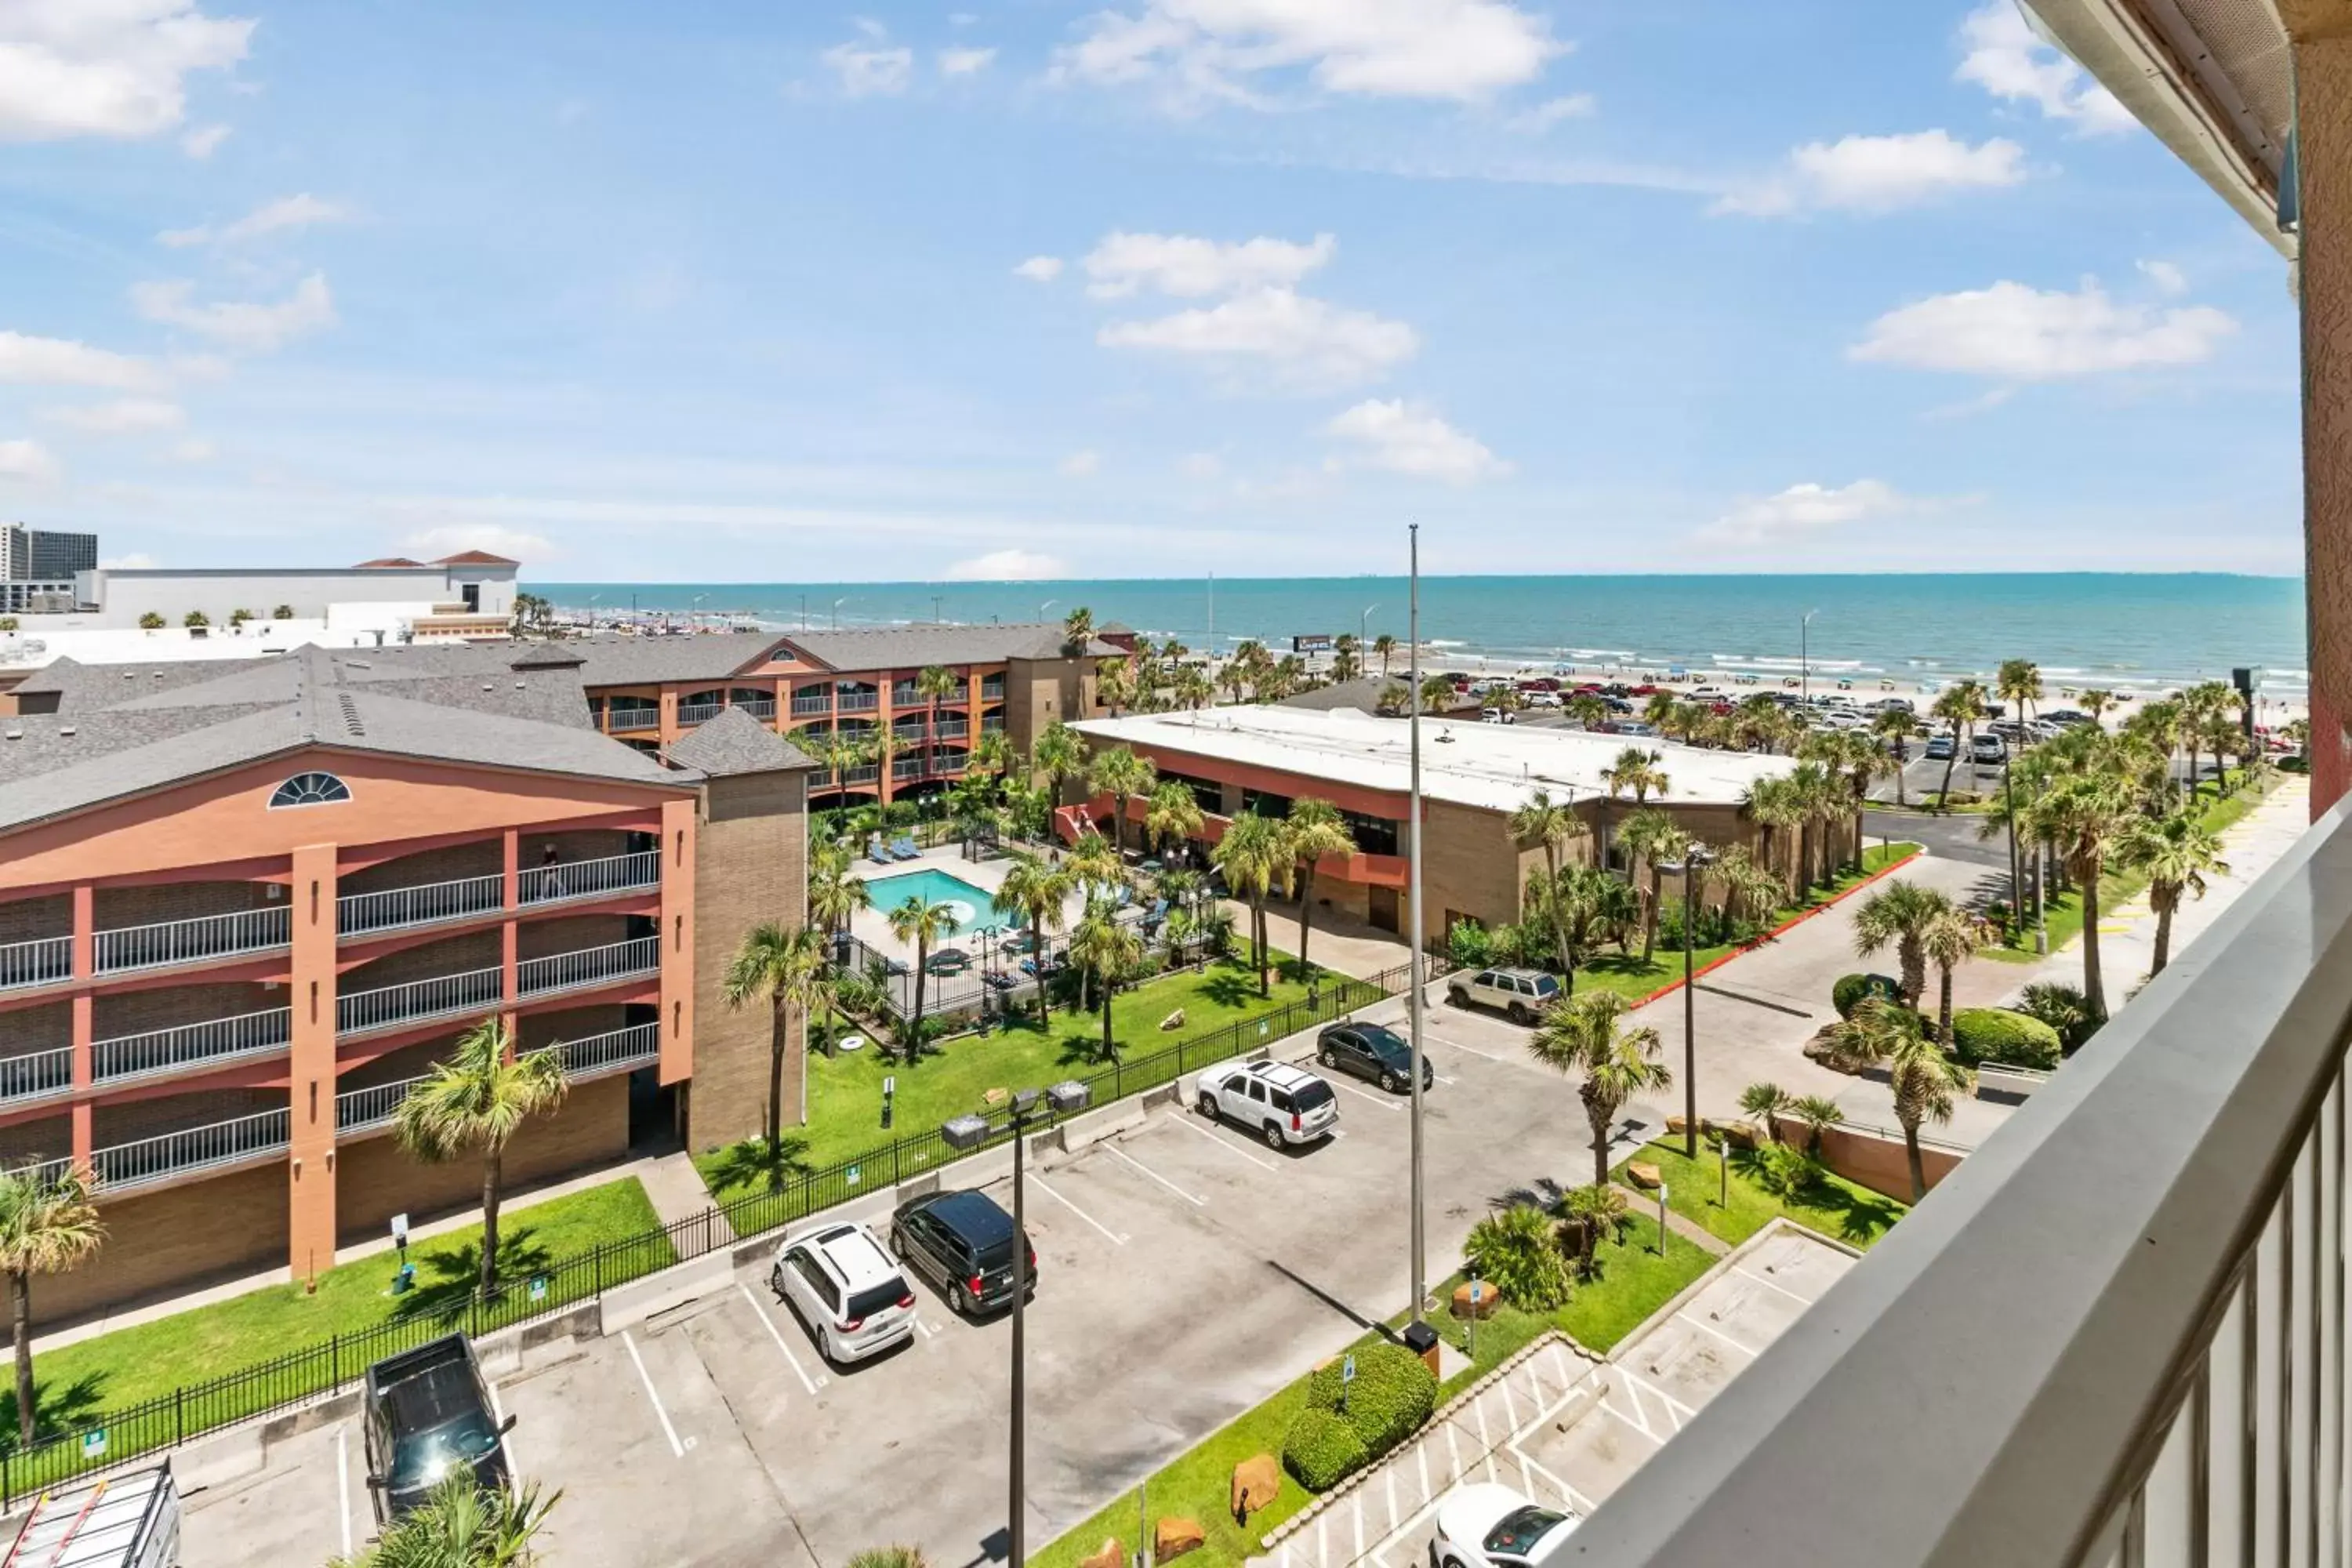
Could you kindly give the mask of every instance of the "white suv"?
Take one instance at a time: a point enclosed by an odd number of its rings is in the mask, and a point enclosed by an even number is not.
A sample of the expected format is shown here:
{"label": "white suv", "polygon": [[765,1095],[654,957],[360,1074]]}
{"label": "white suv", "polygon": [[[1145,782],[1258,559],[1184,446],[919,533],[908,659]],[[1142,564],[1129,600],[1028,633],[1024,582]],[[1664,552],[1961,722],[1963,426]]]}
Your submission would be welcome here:
{"label": "white suv", "polygon": [[789,1302],[811,1331],[824,1356],[838,1363],[866,1359],[912,1337],[916,1324],[915,1296],[896,1264],[865,1226],[836,1222],[784,1240],[775,1258],[770,1281],[778,1295]]}
{"label": "white suv", "polygon": [[1496,968],[1451,977],[1447,983],[1447,1000],[1455,1006],[1480,1005],[1505,1012],[1514,1024],[1528,1025],[1561,994],[1559,982],[1549,974],[1529,969]]}
{"label": "white suv", "polygon": [[1339,1117],[1336,1096],[1330,1086],[1317,1075],[1287,1063],[1258,1062],[1213,1068],[1201,1074],[1195,1099],[1200,1113],[1213,1120],[1222,1117],[1258,1131],[1270,1148],[1307,1143],[1328,1136],[1337,1127]]}

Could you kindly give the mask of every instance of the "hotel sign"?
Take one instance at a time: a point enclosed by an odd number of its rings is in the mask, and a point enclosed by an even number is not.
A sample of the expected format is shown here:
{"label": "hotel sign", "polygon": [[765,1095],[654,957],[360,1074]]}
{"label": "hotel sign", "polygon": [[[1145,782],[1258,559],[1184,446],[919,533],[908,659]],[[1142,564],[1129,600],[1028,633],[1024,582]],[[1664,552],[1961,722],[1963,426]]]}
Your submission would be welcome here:
{"label": "hotel sign", "polygon": [[1294,654],[1325,653],[1331,651],[1333,647],[1333,637],[1328,634],[1295,635],[1291,640]]}

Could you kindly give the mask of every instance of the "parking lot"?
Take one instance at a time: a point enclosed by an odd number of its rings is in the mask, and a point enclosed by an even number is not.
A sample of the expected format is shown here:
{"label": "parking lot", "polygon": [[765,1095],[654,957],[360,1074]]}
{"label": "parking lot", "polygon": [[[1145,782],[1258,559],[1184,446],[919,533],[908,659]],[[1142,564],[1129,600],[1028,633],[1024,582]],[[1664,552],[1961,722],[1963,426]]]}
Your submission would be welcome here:
{"label": "parking lot", "polygon": [[[1045,1147],[1032,1154],[1024,1203],[1041,1286],[1028,1315],[1028,1542],[1038,1546],[1408,1301],[1404,1100],[1339,1078],[1340,1134],[1323,1146],[1281,1153],[1182,1106],[1159,1106],[1127,1131],[1066,1154]],[[557,1565],[840,1563],[865,1546],[905,1541],[950,1568],[1003,1555],[1009,1321],[963,1321],[921,1284],[913,1342],[851,1369],[826,1366],[807,1331],[771,1290],[761,1261],[679,1307],[623,1332],[536,1354],[496,1389],[519,1423],[512,1439],[519,1472],[564,1492],[548,1538]],[[1518,1032],[1497,1020],[1432,1008],[1426,1151],[1430,1272],[1443,1276],[1478,1215],[1516,1191],[1580,1179],[1590,1159],[1572,1085],[1528,1063]],[[347,1421],[278,1445],[261,1471],[192,1496],[184,1556],[190,1565],[320,1562],[371,1533],[360,1442]],[[974,1163],[992,1196],[1011,1207],[1010,1172],[1001,1155]],[[878,1222],[892,1202],[884,1191],[847,1212]],[[1399,998],[1367,1011],[1385,1020],[1403,1013]],[[1296,1037],[1279,1054],[1304,1053],[1312,1037]]]}

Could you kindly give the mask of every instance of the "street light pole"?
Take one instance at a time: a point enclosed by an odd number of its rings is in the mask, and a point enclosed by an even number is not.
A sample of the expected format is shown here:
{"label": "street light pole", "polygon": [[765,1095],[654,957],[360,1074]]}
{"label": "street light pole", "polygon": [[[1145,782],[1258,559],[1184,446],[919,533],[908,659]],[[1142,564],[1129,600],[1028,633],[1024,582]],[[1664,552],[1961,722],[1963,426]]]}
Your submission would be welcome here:
{"label": "street light pole", "polygon": [[1024,1562],[1024,1455],[1025,1446],[1024,1310],[1028,1272],[1024,1210],[1024,1148],[1029,1118],[1039,1096],[1035,1089],[1016,1091],[1008,1112],[1014,1133],[1013,1215],[1015,1230],[1013,1252],[1011,1337],[1011,1444],[1008,1469],[1008,1568],[1022,1568]]}
{"label": "street light pole", "polygon": [[1410,931],[1409,1025],[1412,1058],[1410,1068],[1410,1225],[1411,1323],[1422,1325],[1426,1291],[1425,1245],[1423,1208],[1423,1085],[1424,986],[1423,945],[1423,823],[1421,773],[1423,695],[1418,628],[1418,523],[1409,525],[1409,649],[1412,692],[1410,706],[1410,798],[1409,927]]}
{"label": "street light pole", "polygon": [[836,631],[840,630],[839,611],[841,606],[850,597],[845,595],[835,599],[833,603],[833,629]]}
{"label": "street light pole", "polygon": [[1377,603],[1367,606],[1360,615],[1360,628],[1358,656],[1360,662],[1368,658],[1368,625],[1369,616],[1381,606]]}
{"label": "street light pole", "polygon": [[1701,844],[1695,842],[1688,845],[1682,865],[1685,895],[1683,919],[1685,1031],[1685,1157],[1695,1162],[1698,1152],[1698,1117],[1696,1089],[1696,1026],[1694,960],[1694,877],[1713,858]]}

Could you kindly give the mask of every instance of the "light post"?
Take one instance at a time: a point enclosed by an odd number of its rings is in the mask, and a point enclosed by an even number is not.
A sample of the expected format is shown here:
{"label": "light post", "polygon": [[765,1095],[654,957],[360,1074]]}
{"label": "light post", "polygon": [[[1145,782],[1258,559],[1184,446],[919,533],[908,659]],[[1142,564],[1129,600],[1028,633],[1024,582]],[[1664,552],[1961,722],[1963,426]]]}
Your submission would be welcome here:
{"label": "light post", "polygon": [[1360,614],[1360,628],[1358,655],[1360,661],[1367,659],[1369,647],[1368,630],[1369,616],[1381,606],[1377,603],[1365,607]]}
{"label": "light post", "polygon": [[1426,1292],[1423,1201],[1423,1015],[1424,1011],[1423,831],[1421,767],[1422,695],[1418,611],[1418,523],[1409,525],[1410,792],[1409,929],[1410,934],[1409,1027],[1412,1060],[1410,1070],[1410,1258],[1411,1318],[1407,1331],[1407,1344],[1420,1354],[1433,1335],[1423,1319]]}
{"label": "light post", "polygon": [[1819,612],[1818,607],[1808,611],[1801,619],[1801,700],[1810,702],[1809,629],[1810,622]]}
{"label": "light post", "polygon": [[840,617],[839,614],[842,605],[847,602],[850,596],[845,595],[833,601],[832,610],[833,630],[836,631],[840,630]]}
{"label": "light post", "polygon": [[1054,605],[1058,603],[1058,599],[1049,599],[1041,603],[1039,608],[1038,620],[1041,624],[1047,619],[1047,613]]}
{"label": "light post", "polygon": [[1661,872],[1679,871],[1683,880],[1684,897],[1683,923],[1685,1029],[1685,1157],[1695,1162],[1698,1152],[1698,1119],[1696,1087],[1696,1049],[1694,962],[1695,876],[1717,858],[1705,845],[1692,840],[1678,866],[1672,863],[1661,865]]}
{"label": "light post", "polygon": [[1667,1253],[1667,1217],[1669,1195],[1669,1184],[1662,1181],[1658,1189],[1658,1253],[1663,1258]]}
{"label": "light post", "polygon": [[1011,1445],[1008,1470],[1008,1568],[1023,1568],[1024,1534],[1024,1509],[1025,1422],[1024,1395],[1024,1310],[1028,1269],[1028,1248],[1024,1221],[1024,1148],[1028,1127],[1041,1095],[1034,1089],[1015,1091],[1006,1115],[1014,1134],[1013,1216],[1015,1228],[1013,1269],[1011,1339]]}

